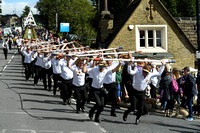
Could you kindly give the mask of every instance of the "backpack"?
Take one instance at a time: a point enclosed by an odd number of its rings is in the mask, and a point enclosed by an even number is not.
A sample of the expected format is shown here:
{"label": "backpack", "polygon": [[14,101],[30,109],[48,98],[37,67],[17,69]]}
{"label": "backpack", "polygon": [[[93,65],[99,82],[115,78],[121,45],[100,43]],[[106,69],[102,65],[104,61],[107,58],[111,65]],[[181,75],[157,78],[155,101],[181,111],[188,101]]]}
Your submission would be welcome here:
{"label": "backpack", "polygon": [[172,91],[177,93],[179,90],[179,86],[177,82],[176,82],[172,76],[171,75],[172,81]]}

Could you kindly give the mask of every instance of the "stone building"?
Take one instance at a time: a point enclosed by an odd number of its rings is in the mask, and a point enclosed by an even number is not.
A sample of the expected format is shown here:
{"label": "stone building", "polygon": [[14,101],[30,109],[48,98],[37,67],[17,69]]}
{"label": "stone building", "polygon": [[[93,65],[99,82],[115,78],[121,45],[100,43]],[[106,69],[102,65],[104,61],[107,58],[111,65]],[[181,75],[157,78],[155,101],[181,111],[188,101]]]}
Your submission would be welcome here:
{"label": "stone building", "polygon": [[[114,19],[112,33],[109,34],[106,40],[106,47],[109,48],[118,47],[122,47],[126,50],[141,51],[146,55],[159,58],[169,58],[177,62],[172,66],[180,68],[181,69],[185,66],[195,67],[195,60],[196,60],[195,56],[196,50],[195,41],[195,30],[193,29],[194,35],[192,37],[188,34],[186,34],[187,29],[183,30],[181,29],[181,25],[183,21],[173,18],[164,6],[159,0],[134,0],[122,13],[117,16],[114,16]],[[194,24],[192,27],[194,28]]]}

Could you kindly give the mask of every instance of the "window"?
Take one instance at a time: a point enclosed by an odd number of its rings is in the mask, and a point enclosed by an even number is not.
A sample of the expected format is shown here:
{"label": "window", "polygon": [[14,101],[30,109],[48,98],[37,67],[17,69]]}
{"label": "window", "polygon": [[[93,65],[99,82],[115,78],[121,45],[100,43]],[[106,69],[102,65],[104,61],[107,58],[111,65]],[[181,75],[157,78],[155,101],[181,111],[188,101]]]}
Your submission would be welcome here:
{"label": "window", "polygon": [[136,47],[137,51],[150,52],[167,52],[167,26],[165,25],[136,25]]}
{"label": "window", "polygon": [[140,47],[145,47],[145,31],[144,30],[140,30]]}

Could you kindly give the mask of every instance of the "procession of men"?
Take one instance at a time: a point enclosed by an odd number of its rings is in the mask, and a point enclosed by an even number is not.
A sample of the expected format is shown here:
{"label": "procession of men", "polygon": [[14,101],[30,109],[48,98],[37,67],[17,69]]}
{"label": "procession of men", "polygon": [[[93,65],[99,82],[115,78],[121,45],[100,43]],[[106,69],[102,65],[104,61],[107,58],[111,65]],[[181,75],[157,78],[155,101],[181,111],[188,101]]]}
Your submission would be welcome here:
{"label": "procession of men", "polygon": [[[82,47],[78,41],[73,41],[69,42],[66,40],[59,41],[63,38],[51,38],[47,41],[41,40],[40,38],[34,39],[21,39],[20,37],[16,37],[16,42],[19,53],[22,59],[22,63],[24,67],[25,80],[27,81],[31,78],[33,78],[34,82],[33,86],[37,86],[39,81],[43,81],[43,88],[49,91],[53,91],[53,95],[59,95],[64,105],[70,105],[72,98],[76,99],[76,113],[79,113],[87,111],[89,112],[89,118],[94,121],[100,123],[102,118],[100,116],[106,105],[111,104],[110,116],[117,117],[116,111],[122,100],[131,103],[130,107],[123,114],[123,120],[127,122],[128,115],[132,110],[136,115],[135,124],[137,125],[141,123],[140,118],[142,115],[146,114],[153,109],[158,109],[157,101],[161,102],[161,107],[164,111],[165,116],[173,116],[168,112],[175,107],[175,104],[178,104],[178,108],[184,107],[185,110],[189,109],[189,115],[184,117],[187,120],[193,120],[192,102],[188,103],[187,101],[189,97],[192,98],[197,95],[197,90],[195,86],[191,91],[194,92],[189,96],[183,93],[184,88],[183,86],[184,82],[178,83],[180,89],[177,95],[181,95],[182,102],[180,105],[180,100],[175,103],[175,98],[169,99],[161,98],[167,96],[166,89],[163,94],[163,88],[159,88],[159,85],[162,85],[164,77],[171,75],[172,76],[177,75],[173,73],[168,68],[170,61],[158,60],[156,61],[160,63],[160,67],[156,67],[154,60],[144,59],[136,59],[131,55],[136,51],[123,52],[119,52],[120,48],[92,50],[87,46],[86,47]],[[86,110],[85,105],[91,101],[96,102],[90,110]],[[149,99],[155,102],[148,103]],[[195,85],[195,81],[192,81],[191,83]],[[168,84],[171,84],[172,80],[170,80]],[[152,109],[149,109],[149,105],[151,105]],[[184,70],[189,71],[186,67]],[[172,93],[169,95],[176,95]],[[162,73],[168,73],[165,75]],[[160,76],[162,78],[158,80]],[[109,53],[108,51],[113,51]],[[171,92],[171,87],[169,88]]]}

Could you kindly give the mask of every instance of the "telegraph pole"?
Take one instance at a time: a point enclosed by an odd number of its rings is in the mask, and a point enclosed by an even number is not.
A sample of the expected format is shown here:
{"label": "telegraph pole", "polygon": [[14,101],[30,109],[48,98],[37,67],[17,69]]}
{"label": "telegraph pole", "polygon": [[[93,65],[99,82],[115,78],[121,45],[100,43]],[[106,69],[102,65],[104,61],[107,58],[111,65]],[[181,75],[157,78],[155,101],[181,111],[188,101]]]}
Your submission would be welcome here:
{"label": "telegraph pole", "polygon": [[57,0],[56,1],[56,36],[58,32],[58,9]]}
{"label": "telegraph pole", "polygon": [[[200,17],[199,4],[199,0],[196,0],[196,8],[197,22],[197,38],[198,50],[200,53]],[[200,74],[200,60],[198,57],[198,74]]]}

